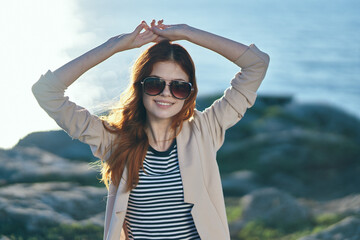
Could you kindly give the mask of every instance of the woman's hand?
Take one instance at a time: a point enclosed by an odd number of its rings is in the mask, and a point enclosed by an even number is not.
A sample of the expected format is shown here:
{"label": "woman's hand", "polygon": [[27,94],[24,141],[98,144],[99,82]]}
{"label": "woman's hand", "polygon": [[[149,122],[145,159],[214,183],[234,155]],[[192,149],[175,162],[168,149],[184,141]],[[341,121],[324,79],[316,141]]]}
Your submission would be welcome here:
{"label": "woman's hand", "polygon": [[171,41],[181,40],[185,40],[186,38],[186,31],[189,30],[189,26],[185,24],[167,25],[163,24],[163,20],[159,20],[156,24],[156,22],[154,19],[151,23],[151,29],[154,34],[158,35],[158,38],[154,41],[160,41],[164,39],[167,39]]}
{"label": "woman's hand", "polygon": [[116,36],[108,40],[109,47],[113,49],[113,53],[115,53],[126,50],[140,47],[148,43],[153,42],[158,42],[167,39],[171,41],[180,40],[186,39],[186,35],[185,31],[189,28],[186,24],[168,25],[163,24],[163,20],[159,20],[156,25],[155,19],[151,22],[151,26],[150,28],[144,20],[137,26],[133,32]]}
{"label": "woman's hand", "polygon": [[155,42],[159,41],[160,37],[152,31],[152,30],[147,24],[145,21],[143,21],[138,25],[133,32],[116,36],[112,38],[108,41],[111,47],[113,48],[115,53],[118,52],[126,50],[140,47],[146,44],[151,42]]}

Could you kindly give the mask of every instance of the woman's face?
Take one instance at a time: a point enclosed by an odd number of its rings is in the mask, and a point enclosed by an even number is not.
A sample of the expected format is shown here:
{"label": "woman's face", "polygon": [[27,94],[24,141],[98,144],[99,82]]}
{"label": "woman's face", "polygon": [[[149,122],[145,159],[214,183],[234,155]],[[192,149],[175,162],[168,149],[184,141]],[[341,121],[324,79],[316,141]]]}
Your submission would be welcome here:
{"label": "woman's face", "polygon": [[167,61],[165,62],[159,62],[154,64],[153,69],[150,76],[155,76],[165,80],[167,84],[164,90],[159,95],[153,96],[148,95],[145,93],[143,93],[143,103],[147,113],[147,120],[151,122],[152,121],[167,121],[171,122],[171,118],[181,111],[184,104],[185,100],[176,99],[172,95],[168,86],[172,80],[181,80],[189,82],[188,76],[182,69],[178,64],[172,61]]}

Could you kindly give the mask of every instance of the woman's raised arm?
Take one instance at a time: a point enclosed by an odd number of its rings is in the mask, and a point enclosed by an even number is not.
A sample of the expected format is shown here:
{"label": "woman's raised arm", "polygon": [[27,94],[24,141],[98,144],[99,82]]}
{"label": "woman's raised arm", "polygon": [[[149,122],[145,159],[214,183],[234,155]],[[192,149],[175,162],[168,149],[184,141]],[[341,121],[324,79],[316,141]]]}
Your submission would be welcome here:
{"label": "woman's raised arm", "polygon": [[248,46],[226,38],[192,27],[185,24],[169,25],[165,25],[161,19],[156,25],[153,19],[151,26],[153,32],[160,36],[164,37],[172,41],[179,40],[186,40],[198,45],[206,48],[218,53],[233,62],[239,58],[248,48]]}
{"label": "woman's raised arm", "polygon": [[102,122],[97,116],[93,115],[87,110],[77,105],[64,95],[65,89],[69,86],[85,72],[94,66],[118,52],[137,47],[156,40],[158,36],[154,34],[145,22],[141,22],[132,33],[124,34],[111,38],[108,41],[66,64],[53,72],[49,71],[45,74],[41,76],[39,80],[32,86],[32,91],[39,104],[48,114],[52,118],[56,121],[59,126],[63,129],[73,138],[78,139],[83,142],[89,144],[93,153],[97,157],[101,159],[107,148],[111,143],[111,137],[104,127]]}
{"label": "woman's raised arm", "polygon": [[[116,36],[111,38],[107,41],[99,46],[89,51],[75,59],[69,62],[58,69],[54,71],[55,76],[67,86],[70,85],[84,73],[88,70],[110,57],[115,53],[134,48],[140,47],[148,43],[156,40],[158,36],[152,32],[148,25],[144,21],[140,24],[139,24],[133,32]],[[144,32],[140,32],[144,29]]]}

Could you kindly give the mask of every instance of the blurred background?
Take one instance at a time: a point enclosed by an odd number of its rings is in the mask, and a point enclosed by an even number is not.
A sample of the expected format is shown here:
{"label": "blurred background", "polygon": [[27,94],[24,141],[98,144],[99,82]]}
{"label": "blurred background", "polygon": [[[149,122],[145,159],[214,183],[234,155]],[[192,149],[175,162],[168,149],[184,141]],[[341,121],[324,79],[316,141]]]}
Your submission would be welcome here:
{"label": "blurred background", "polygon": [[[359,127],[360,79],[360,2],[353,0],[316,1],[274,0],[244,1],[240,0],[218,1],[150,1],[40,0],[14,0],[0,2],[0,77],[0,104],[3,113],[0,128],[0,236],[16,239],[75,239],[74,232],[81,239],[99,239],[102,235],[102,222],[106,191],[98,182],[96,169],[90,168],[88,162],[93,160],[88,147],[68,138],[38,105],[31,93],[31,87],[48,69],[53,70],[116,35],[132,31],[142,20],[163,19],[166,24],[185,23],[248,44],[254,43],[272,57],[265,80],[259,90],[259,98],[240,123],[228,131],[226,142],[218,154],[219,166],[222,175],[232,239],[296,239],[310,235],[307,239],[316,239],[333,224],[343,234],[356,235],[349,226],[359,227],[360,201],[359,195],[360,173],[360,132]],[[131,64],[146,46],[116,55],[84,74],[66,93],[73,101],[95,113],[105,104],[117,98],[127,85]],[[188,43],[180,41],[192,56],[196,65],[199,90],[198,109],[205,108],[225,90],[238,70],[236,66],[216,54]]]}

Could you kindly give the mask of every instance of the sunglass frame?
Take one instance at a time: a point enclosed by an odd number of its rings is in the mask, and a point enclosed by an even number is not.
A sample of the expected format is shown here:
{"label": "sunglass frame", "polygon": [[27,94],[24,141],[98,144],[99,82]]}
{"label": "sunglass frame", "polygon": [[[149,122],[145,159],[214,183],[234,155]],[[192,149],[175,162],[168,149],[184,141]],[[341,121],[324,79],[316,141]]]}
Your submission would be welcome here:
{"label": "sunglass frame", "polygon": [[[152,77],[147,77],[143,79],[140,83],[141,83],[142,87],[144,93],[150,96],[156,96],[161,94],[164,90],[166,86],[166,85],[169,85],[170,93],[171,93],[173,97],[180,100],[184,100],[188,98],[191,94],[192,91],[194,90],[191,83],[189,82],[178,80],[172,80],[171,79],[170,84],[165,83],[167,82],[163,79],[158,77],[156,77],[150,76]],[[162,89],[156,94],[151,94],[146,91],[145,86],[145,81],[149,79],[156,79],[163,83]],[[172,87],[174,82],[177,82],[182,84],[186,84],[190,86],[190,91],[188,92],[186,97],[182,98],[179,97],[175,95],[173,91],[173,87]]]}

